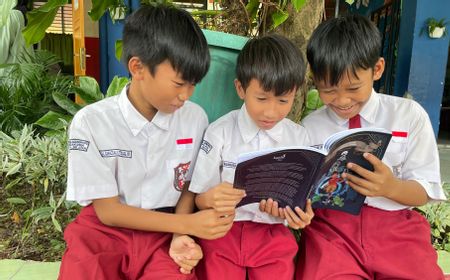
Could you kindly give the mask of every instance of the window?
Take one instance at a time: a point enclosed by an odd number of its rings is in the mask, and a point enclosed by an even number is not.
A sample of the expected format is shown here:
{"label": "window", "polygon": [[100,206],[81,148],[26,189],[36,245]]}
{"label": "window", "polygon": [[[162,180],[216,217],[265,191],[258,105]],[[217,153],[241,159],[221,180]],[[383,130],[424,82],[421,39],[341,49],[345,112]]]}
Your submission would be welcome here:
{"label": "window", "polygon": [[[71,34],[73,33],[72,22],[72,4],[67,4],[59,8],[54,20],[50,27],[47,28],[46,33],[67,34]],[[38,8],[43,5],[47,3],[45,2],[34,2],[33,4],[33,8]]]}

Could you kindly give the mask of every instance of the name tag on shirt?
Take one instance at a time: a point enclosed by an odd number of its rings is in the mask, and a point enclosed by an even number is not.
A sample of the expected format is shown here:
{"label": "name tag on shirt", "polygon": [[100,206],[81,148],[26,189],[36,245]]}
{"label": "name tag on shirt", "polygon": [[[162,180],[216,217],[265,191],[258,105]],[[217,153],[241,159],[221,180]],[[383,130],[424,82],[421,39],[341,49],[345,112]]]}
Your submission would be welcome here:
{"label": "name tag on shirt", "polygon": [[193,138],[183,138],[181,139],[177,139],[176,142],[176,149],[179,150],[184,150],[193,149]]}

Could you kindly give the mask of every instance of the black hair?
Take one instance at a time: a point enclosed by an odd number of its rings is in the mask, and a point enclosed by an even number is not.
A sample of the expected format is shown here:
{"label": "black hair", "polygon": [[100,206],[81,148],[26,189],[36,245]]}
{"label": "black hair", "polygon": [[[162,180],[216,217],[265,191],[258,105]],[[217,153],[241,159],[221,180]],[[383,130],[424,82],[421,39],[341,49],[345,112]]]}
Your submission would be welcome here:
{"label": "black hair", "polygon": [[210,61],[209,49],[205,38],[201,30],[188,12],[171,6],[158,5],[158,6],[144,5],[127,17],[123,32],[123,43],[122,60],[127,65],[129,60],[134,56],[138,57],[149,69],[151,74],[154,75],[156,67],[163,62],[168,60],[176,71],[181,74],[183,80],[196,84],[203,78],[209,69]]}
{"label": "black hair", "polygon": [[237,78],[241,83],[244,90],[246,90],[249,84],[252,79],[257,79],[265,91],[275,90],[275,96],[280,96],[285,94],[294,89],[296,90],[303,84],[305,72],[305,63],[301,52],[298,47],[293,44],[290,40],[280,35],[273,34],[251,39],[247,42],[239,54],[237,59],[236,74]]}
{"label": "black hair", "polygon": [[344,74],[351,74],[358,79],[356,71],[360,69],[373,69],[375,65],[380,57],[381,45],[381,36],[377,27],[366,17],[355,14],[333,18],[321,23],[312,34],[307,46],[307,58],[315,80],[322,81],[334,86],[338,84]]}

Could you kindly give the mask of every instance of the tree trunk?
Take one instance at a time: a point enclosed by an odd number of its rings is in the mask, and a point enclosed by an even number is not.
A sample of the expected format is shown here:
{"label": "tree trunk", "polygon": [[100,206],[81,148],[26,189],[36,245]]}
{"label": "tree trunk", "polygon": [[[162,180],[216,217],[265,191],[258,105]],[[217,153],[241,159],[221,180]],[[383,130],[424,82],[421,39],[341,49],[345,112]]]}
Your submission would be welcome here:
{"label": "tree trunk", "polygon": [[[305,62],[306,64],[306,48],[307,42],[313,31],[319,24],[323,18],[325,10],[325,0],[307,0],[306,3],[298,13],[292,6],[289,9],[289,16],[288,20],[276,29],[275,33],[283,35],[292,40],[300,49],[304,55]],[[300,122],[302,115],[305,101],[308,90],[312,88],[313,84],[308,66],[308,69],[306,73],[305,82],[297,94],[291,111],[288,117],[295,122]]]}

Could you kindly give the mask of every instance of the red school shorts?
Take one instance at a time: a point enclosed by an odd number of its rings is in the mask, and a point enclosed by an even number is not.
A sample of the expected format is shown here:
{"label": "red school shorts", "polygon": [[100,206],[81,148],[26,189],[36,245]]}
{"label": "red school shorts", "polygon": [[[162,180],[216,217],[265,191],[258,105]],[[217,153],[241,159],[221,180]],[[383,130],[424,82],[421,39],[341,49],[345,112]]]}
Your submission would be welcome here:
{"label": "red school shorts", "polygon": [[257,279],[266,280],[274,279],[279,280],[292,280],[294,273],[294,258],[297,254],[298,248],[295,238],[288,228],[281,224],[265,224],[246,221],[241,222],[235,222],[230,230],[224,237],[213,240],[198,240],[203,250],[204,256],[196,268],[196,272],[198,279],[205,280],[246,280],[244,279],[255,280]]}
{"label": "red school shorts", "polygon": [[315,210],[315,216],[310,225],[303,230],[300,245],[300,253],[296,271],[296,280],[331,279],[335,280],[372,279],[398,279],[437,280],[444,279],[443,273],[437,264],[437,254],[431,244],[430,236],[430,227],[426,219],[415,211],[409,209],[394,211],[387,211],[364,205],[360,215],[353,215],[340,211],[325,209]]}
{"label": "red school shorts", "polygon": [[84,208],[74,221],[68,225],[64,233],[66,244],[66,250],[63,256],[58,280],[91,280],[142,279],[178,279],[183,280],[196,278],[194,274],[184,275],[179,272],[179,267],[170,257],[168,253],[172,234],[166,233],[140,231],[107,226],[99,221],[92,205]]}

